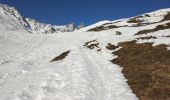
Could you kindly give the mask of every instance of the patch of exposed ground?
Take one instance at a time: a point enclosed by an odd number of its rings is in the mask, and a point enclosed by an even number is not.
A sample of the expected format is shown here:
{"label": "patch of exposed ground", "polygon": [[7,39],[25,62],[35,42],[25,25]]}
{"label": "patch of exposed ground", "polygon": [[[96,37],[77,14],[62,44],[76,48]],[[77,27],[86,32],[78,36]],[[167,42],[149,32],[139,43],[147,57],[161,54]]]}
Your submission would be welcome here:
{"label": "patch of exposed ground", "polygon": [[94,40],[86,42],[83,46],[88,47],[86,48],[92,49],[97,48],[97,51],[101,51],[101,48],[99,46],[99,42],[97,40]]}
{"label": "patch of exposed ground", "polygon": [[52,60],[50,61],[52,62],[62,60],[71,52],[69,51],[65,51],[67,52],[64,52],[58,56],[56,57]]}
{"label": "patch of exposed ground", "polygon": [[148,14],[144,14],[145,17],[152,17]]}
{"label": "patch of exposed ground", "polygon": [[105,47],[109,50],[114,50],[118,48],[119,47],[111,44],[111,43],[107,43],[109,44]]}
{"label": "patch of exposed ground", "polygon": [[118,28],[118,26],[112,25],[110,25],[106,27],[105,28],[103,24],[102,26],[100,26],[93,28],[87,31],[93,31],[98,32],[99,31],[106,30],[114,28]]}
{"label": "patch of exposed ground", "polygon": [[170,20],[170,12],[167,14],[166,14],[164,18],[163,19],[163,20],[157,22],[147,23],[143,23],[143,20],[141,20],[138,18],[151,17],[149,14],[144,14],[143,16],[139,16],[132,18],[127,21],[129,23],[135,23],[137,24],[132,26],[132,27],[136,27],[149,25],[161,22],[165,21]]}
{"label": "patch of exposed ground", "polygon": [[120,21],[114,21],[116,22],[108,23],[103,24],[103,26],[111,24],[115,24],[119,22],[122,22]]}
{"label": "patch of exposed ground", "polygon": [[165,16],[164,18],[163,21],[170,20],[170,12],[166,15]]}
{"label": "patch of exposed ground", "polygon": [[164,37],[168,37],[169,39],[170,35],[166,35],[168,36],[161,36]]}
{"label": "patch of exposed ground", "polygon": [[146,37],[141,37],[137,38],[137,40],[142,39],[143,40],[156,39],[156,37],[154,36],[144,36]]}
{"label": "patch of exposed ground", "polygon": [[139,18],[152,17],[148,14],[145,14],[142,16],[143,15],[135,17],[128,20],[127,22],[130,23],[136,23],[136,24],[131,26],[131,27],[135,27],[144,26],[157,23],[158,22],[148,23],[144,23],[144,20],[139,19]]}
{"label": "patch of exposed ground", "polygon": [[143,16],[139,16],[132,18],[126,22],[131,23],[142,23],[144,21],[137,19],[139,18],[143,18]]}
{"label": "patch of exposed ground", "polygon": [[[136,27],[149,25],[161,22],[165,21],[170,20],[170,12],[166,15],[165,15],[164,19],[158,22],[146,23],[144,23],[144,21],[138,18],[151,17],[149,14],[146,14],[132,18],[127,21],[129,23],[137,23],[135,25],[129,26],[130,27]],[[93,28],[87,31],[93,31],[98,32],[99,31],[106,30],[114,28],[124,27],[128,27],[127,25],[123,26],[110,25],[108,24],[112,24],[117,23],[122,21],[116,21],[118,22],[111,23],[107,23],[97,27]]]}
{"label": "patch of exposed ground", "polygon": [[156,26],[156,28],[144,30],[140,31],[136,34],[135,35],[147,34],[148,33],[159,31],[159,30],[170,29],[170,23],[165,23],[167,24],[161,25]]}
{"label": "patch of exposed ground", "polygon": [[137,23],[136,26],[136,27],[141,26],[149,25],[150,24],[154,24],[152,23],[144,23],[144,20],[139,19],[139,18],[152,17],[148,14],[143,14],[145,15],[137,16],[128,20],[127,22],[130,23]]}
{"label": "patch of exposed ground", "polygon": [[166,45],[160,45],[153,47],[151,43],[138,44],[134,41],[130,42],[126,42],[118,44],[123,48],[113,53],[119,56],[111,61],[115,64],[121,65],[119,66],[123,67],[123,72],[126,78],[127,80],[128,78],[128,83],[134,92],[140,99],[141,100],[170,100],[170,51],[167,50]]}
{"label": "patch of exposed ground", "polygon": [[118,31],[116,31],[116,35],[122,35],[122,32]]}

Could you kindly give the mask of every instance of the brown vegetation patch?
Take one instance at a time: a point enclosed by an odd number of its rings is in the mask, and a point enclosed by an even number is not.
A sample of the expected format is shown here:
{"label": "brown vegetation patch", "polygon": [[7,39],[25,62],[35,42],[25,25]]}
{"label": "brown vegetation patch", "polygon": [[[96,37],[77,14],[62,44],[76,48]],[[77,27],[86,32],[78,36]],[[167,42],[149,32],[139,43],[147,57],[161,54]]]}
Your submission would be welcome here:
{"label": "brown vegetation patch", "polygon": [[156,39],[156,37],[154,36],[147,36],[145,37],[140,37],[136,39],[148,40],[151,39]]}
{"label": "brown vegetation patch", "polygon": [[[165,15],[164,19],[162,21],[149,23],[144,23],[144,21],[139,19],[139,18],[148,17],[152,17],[148,14],[144,14],[144,16],[140,15],[142,16],[139,16],[132,18],[127,21],[129,23],[136,23],[136,25],[132,25],[131,27],[136,27],[149,25],[157,23],[168,20],[170,20],[170,12],[166,15]],[[109,29],[123,27],[129,27],[127,25],[123,26],[110,25],[108,24],[112,24],[117,23],[122,21],[116,21],[118,22],[110,23],[106,23],[100,26],[93,28],[87,31],[95,31],[96,32]],[[109,26],[106,26],[107,25]]]}
{"label": "brown vegetation patch", "polygon": [[130,23],[141,23],[143,21],[136,19],[130,19],[130,20],[126,22]]}
{"label": "brown vegetation patch", "polygon": [[103,26],[111,24],[114,24],[112,23],[107,23],[103,24]]}
{"label": "brown vegetation patch", "polygon": [[145,17],[152,17],[148,14],[144,14]]}
{"label": "brown vegetation patch", "polygon": [[138,44],[134,41],[130,42],[126,42],[118,44],[122,47],[119,51],[114,52],[114,54],[118,55],[118,58],[117,58],[111,61],[115,64],[117,64],[123,67],[123,72],[125,76],[128,80],[128,83],[134,92],[139,98],[141,100],[170,100],[170,51],[167,50],[166,45],[160,45],[153,47],[151,43]]}
{"label": "brown vegetation patch", "polygon": [[129,27],[135,27],[146,26],[151,24],[153,23],[137,23],[131,26]]}
{"label": "brown vegetation patch", "polygon": [[121,35],[122,33],[120,31],[116,31],[116,35]]}
{"label": "brown vegetation patch", "polygon": [[143,16],[139,16],[132,18],[127,21],[129,23],[142,23],[144,21],[137,19],[139,18],[143,18]]}
{"label": "brown vegetation patch", "polygon": [[107,29],[118,28],[118,26],[112,25],[106,27]]}
{"label": "brown vegetation patch", "polygon": [[99,41],[98,43],[97,40],[93,40],[88,42],[87,42],[82,46],[88,47],[86,48],[92,49],[97,48],[97,51],[101,51],[101,48],[97,45],[99,45]]}
{"label": "brown vegetation patch", "polygon": [[170,23],[167,23],[163,25],[159,25],[155,27],[157,28],[145,30],[140,31],[136,34],[135,35],[145,34],[153,32],[160,31],[158,30],[170,29]]}
{"label": "brown vegetation patch", "polygon": [[96,32],[109,29],[116,28],[118,28],[118,26],[112,25],[110,25],[106,27],[105,28],[104,25],[100,26],[93,28],[87,31],[95,31]]}
{"label": "brown vegetation patch", "polygon": [[65,52],[63,52],[63,53],[56,57],[52,60],[50,61],[52,62],[62,60],[71,52],[69,51]]}
{"label": "brown vegetation patch", "polygon": [[166,36],[161,36],[159,37],[164,37],[169,38],[170,36],[170,35],[164,35]]}
{"label": "brown vegetation patch", "polygon": [[93,31],[97,32],[105,29],[104,28],[103,26],[98,26],[100,27],[96,27],[89,30],[87,31]]}
{"label": "brown vegetation patch", "polygon": [[168,37],[169,39],[170,35],[166,35],[168,36],[161,36],[164,37]]}
{"label": "brown vegetation patch", "polygon": [[103,26],[111,24],[114,24],[122,21],[114,21],[116,22],[107,23],[103,24]]}
{"label": "brown vegetation patch", "polygon": [[105,47],[109,50],[114,50],[119,47],[114,45],[110,44],[112,43],[107,43],[109,44]]}
{"label": "brown vegetation patch", "polygon": [[164,17],[163,21],[170,20],[170,12]]}

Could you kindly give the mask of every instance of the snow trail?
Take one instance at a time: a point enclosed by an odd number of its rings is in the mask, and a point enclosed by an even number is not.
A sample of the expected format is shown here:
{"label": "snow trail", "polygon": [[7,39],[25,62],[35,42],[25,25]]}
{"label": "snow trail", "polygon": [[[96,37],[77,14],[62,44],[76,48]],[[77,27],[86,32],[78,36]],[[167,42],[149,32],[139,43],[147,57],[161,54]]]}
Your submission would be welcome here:
{"label": "snow trail", "polygon": [[[103,58],[102,54],[95,51],[89,50],[80,45],[82,40],[73,40],[72,44],[66,45],[71,42],[69,40],[63,39],[71,36],[67,34],[66,35],[50,36],[51,35],[43,36],[45,35],[40,36],[36,35],[30,38],[29,42],[24,43],[18,50],[22,51],[20,53],[16,52],[16,59],[12,62],[4,64],[0,68],[0,100],[137,100],[136,96],[132,92],[127,84],[125,79],[121,72],[121,68],[119,66],[115,65]],[[49,62],[56,56],[67,50],[70,50],[70,53],[63,60],[55,62]],[[76,42],[80,42],[79,44]]]}

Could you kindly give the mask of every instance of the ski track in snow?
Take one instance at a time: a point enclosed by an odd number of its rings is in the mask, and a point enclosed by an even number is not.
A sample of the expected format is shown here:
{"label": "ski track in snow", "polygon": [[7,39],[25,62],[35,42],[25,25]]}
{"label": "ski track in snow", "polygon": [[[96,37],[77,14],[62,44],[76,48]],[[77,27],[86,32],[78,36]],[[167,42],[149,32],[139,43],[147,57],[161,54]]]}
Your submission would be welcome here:
{"label": "ski track in snow", "polygon": [[[12,55],[16,57],[10,58],[10,56],[7,60],[13,59],[13,61],[0,65],[0,100],[138,100],[132,92],[130,88],[127,84],[126,80],[121,72],[121,68],[118,66],[113,64],[102,55],[104,54],[92,50],[92,51],[82,46],[83,43],[98,37],[92,37],[92,33],[84,34],[72,33],[61,34],[53,35],[39,35],[25,36],[29,39],[20,46],[14,50]],[[53,58],[68,50],[71,50],[67,57],[63,60],[55,62],[50,62]],[[69,38],[71,37],[76,37],[73,39]],[[3,55],[8,55],[8,51],[7,53]]]}

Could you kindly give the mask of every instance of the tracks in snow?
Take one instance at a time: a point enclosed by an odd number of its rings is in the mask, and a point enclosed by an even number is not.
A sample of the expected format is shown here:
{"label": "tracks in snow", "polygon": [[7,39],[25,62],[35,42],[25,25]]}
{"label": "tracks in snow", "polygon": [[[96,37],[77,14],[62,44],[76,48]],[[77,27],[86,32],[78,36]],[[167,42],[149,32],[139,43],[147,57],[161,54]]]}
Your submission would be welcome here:
{"label": "tracks in snow", "polygon": [[35,37],[30,40],[31,42],[22,46],[26,49],[20,50],[23,51],[22,56],[21,56],[13,62],[6,64],[0,68],[0,90],[3,92],[0,92],[0,100],[6,100],[4,99],[13,100],[72,100],[137,100],[137,99],[128,86],[123,76],[119,67],[104,59],[101,54],[97,52],[89,50],[79,46],[73,45],[64,49],[65,51],[69,49],[71,50],[69,55],[63,61],[55,62],[48,62],[57,54],[61,53],[56,51],[63,49],[61,48],[66,47],[61,45],[59,46],[54,44],[49,46],[51,38]]}

